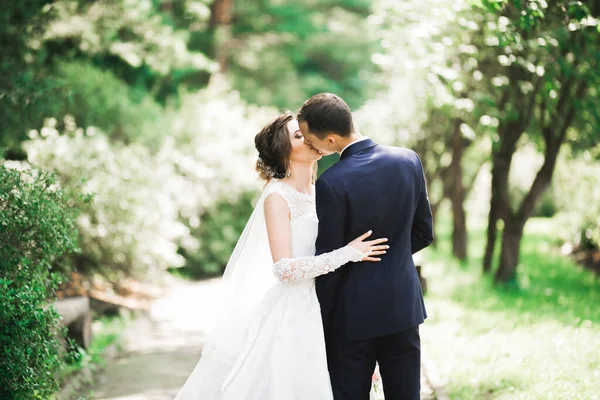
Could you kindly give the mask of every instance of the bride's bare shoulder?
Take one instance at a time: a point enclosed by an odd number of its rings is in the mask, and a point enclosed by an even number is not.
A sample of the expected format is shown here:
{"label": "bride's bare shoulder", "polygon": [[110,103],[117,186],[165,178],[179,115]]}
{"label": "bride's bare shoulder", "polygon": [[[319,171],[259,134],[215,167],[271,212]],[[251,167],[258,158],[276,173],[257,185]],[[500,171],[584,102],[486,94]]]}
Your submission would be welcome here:
{"label": "bride's bare shoulder", "polygon": [[290,213],[289,205],[287,201],[283,194],[279,191],[275,190],[271,190],[267,193],[265,193],[264,206],[265,216],[267,217],[267,221],[273,219],[271,218],[288,217]]}

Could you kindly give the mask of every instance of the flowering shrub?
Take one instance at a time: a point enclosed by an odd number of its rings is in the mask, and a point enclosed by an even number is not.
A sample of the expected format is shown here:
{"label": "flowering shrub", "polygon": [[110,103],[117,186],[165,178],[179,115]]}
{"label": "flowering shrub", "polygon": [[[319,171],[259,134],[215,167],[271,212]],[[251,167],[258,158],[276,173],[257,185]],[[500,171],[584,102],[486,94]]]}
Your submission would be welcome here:
{"label": "flowering shrub", "polygon": [[117,279],[121,274],[143,276],[163,270],[170,266],[181,266],[185,262],[177,252],[180,241],[189,238],[189,231],[179,219],[179,210],[190,201],[185,181],[176,172],[168,157],[161,153],[153,154],[143,145],[111,143],[105,135],[90,127],[85,131],[70,124],[72,129],[61,135],[55,128],[56,121],[50,120],[40,132],[31,132],[32,140],[25,144],[29,162],[36,167],[55,172],[64,187],[71,188],[81,186],[84,193],[94,194],[93,201],[84,207],[77,220],[77,224],[82,252],[74,260],[77,270],[87,272],[98,271],[112,279]]}
{"label": "flowering shrub", "polygon": [[264,183],[258,180],[254,168],[257,157],[253,139],[263,125],[279,113],[275,109],[249,106],[241,100],[236,92],[231,92],[223,82],[216,81],[206,90],[186,97],[176,118],[172,135],[173,145],[179,152],[174,162],[180,172],[193,187],[194,196],[199,202],[197,209],[189,208],[184,214],[185,220],[199,243],[197,250],[184,252],[188,262],[187,269],[193,276],[211,275],[221,273],[253,209],[253,204]]}
{"label": "flowering shrub", "polygon": [[[247,106],[236,93],[216,83],[203,91],[185,96],[179,111],[173,113],[173,129],[155,153],[140,143],[115,142],[95,128],[79,129],[70,115],[64,118],[65,133],[58,132],[58,121],[48,119],[43,130],[30,132],[31,140],[24,144],[29,163],[38,168],[55,172],[64,188],[82,187],[83,192],[93,194],[95,199],[84,208],[77,221],[82,252],[73,260],[77,270],[84,272],[100,272],[114,281],[122,275],[152,276],[168,268],[185,266],[187,257],[197,271],[217,272],[225,264],[252,209],[251,201],[262,186],[253,170],[256,158],[253,139],[262,125],[277,114],[276,110]],[[211,229],[202,229],[202,222],[207,222]]]}

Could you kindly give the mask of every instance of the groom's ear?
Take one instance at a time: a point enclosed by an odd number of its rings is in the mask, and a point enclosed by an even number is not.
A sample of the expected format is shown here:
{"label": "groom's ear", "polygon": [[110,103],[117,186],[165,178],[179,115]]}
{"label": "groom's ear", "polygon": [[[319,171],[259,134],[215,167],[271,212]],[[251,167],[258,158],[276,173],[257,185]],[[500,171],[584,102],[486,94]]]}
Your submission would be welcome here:
{"label": "groom's ear", "polygon": [[332,146],[336,146],[335,145],[337,141],[337,135],[336,135],[333,133],[329,133],[326,137],[327,142]]}

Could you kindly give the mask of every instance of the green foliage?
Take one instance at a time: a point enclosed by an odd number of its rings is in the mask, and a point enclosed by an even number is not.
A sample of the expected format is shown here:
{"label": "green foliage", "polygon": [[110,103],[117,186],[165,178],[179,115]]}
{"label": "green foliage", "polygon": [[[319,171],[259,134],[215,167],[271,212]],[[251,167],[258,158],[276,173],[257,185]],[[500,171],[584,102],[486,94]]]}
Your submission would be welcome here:
{"label": "green foliage", "polygon": [[131,324],[134,317],[126,315],[124,316],[117,316],[99,317],[94,319],[93,338],[89,348],[87,350],[77,346],[74,342],[69,343],[72,347],[72,351],[67,356],[66,363],[61,369],[59,373],[59,380],[62,384],[72,378],[73,375],[83,370],[91,370],[93,375],[99,372],[106,367],[107,361],[105,358],[108,348],[114,345],[119,346],[119,341],[126,330]]}
{"label": "green foliage", "polygon": [[165,111],[149,96],[139,95],[124,82],[117,78],[109,71],[102,70],[92,65],[81,62],[59,63],[57,74],[60,78],[62,85],[71,89],[62,100],[63,105],[57,115],[72,115],[80,126],[94,126],[99,128],[103,131],[114,141],[121,141],[127,143],[140,142],[155,151],[159,148],[168,132],[169,122]]}
{"label": "green foliage", "polygon": [[[387,87],[379,97],[368,103],[359,114],[361,124],[371,132],[380,132],[385,141],[419,146],[418,141],[425,141],[426,150],[433,155],[427,161],[437,169],[443,168],[450,158],[449,138],[456,121],[467,126],[460,131],[465,142],[480,140],[484,142],[480,149],[497,150],[508,126],[510,131],[527,130],[527,138],[543,151],[542,128],[561,127],[568,130],[567,141],[584,150],[599,141],[597,126],[600,122],[596,99],[598,92],[598,15],[600,11],[581,2],[493,1],[476,2],[468,1],[443,2],[438,0],[397,2],[392,0],[377,1],[373,21],[384,45],[383,51],[373,57],[383,69]],[[586,96],[570,101],[577,83],[587,85]],[[507,125],[519,118],[523,120],[521,125]],[[576,104],[573,114],[565,105]]]}
{"label": "green foliage", "polygon": [[[145,0],[141,1],[135,0],[98,1],[84,2],[72,0],[61,0],[52,5],[52,11],[54,18],[51,23],[44,27],[43,35],[38,39],[52,49],[55,60],[73,57],[91,61],[104,70],[108,70],[137,90],[157,99],[162,103],[171,96],[177,95],[178,91],[185,88],[194,89],[203,86],[207,83],[207,74],[215,71],[216,65],[201,52],[190,51],[188,47],[190,36],[188,29],[179,29],[171,23],[168,12],[160,6],[160,2]],[[191,13],[185,16],[191,22],[199,23],[201,18],[197,15]]]}
{"label": "green foliage", "polygon": [[7,400],[36,399],[44,400],[50,398],[57,389],[55,375],[61,364],[58,315],[50,305],[61,275],[53,271],[53,264],[65,254],[76,251],[77,235],[74,223],[76,209],[57,184],[52,175],[29,170],[21,171],[0,166],[0,304],[0,397]]}
{"label": "green foliage", "polygon": [[219,201],[204,212],[201,217],[199,227],[192,231],[193,236],[199,238],[199,246],[198,250],[186,256],[187,263],[182,272],[197,278],[207,276],[222,274],[234,248],[254,208],[254,201],[258,195],[255,191],[241,193],[238,198],[233,200],[225,199]]}
{"label": "green foliage", "polygon": [[41,121],[41,117],[47,113],[55,110],[52,98],[60,89],[55,81],[49,78],[47,69],[41,67],[46,60],[46,54],[33,51],[30,46],[30,38],[39,28],[51,20],[47,11],[51,0],[33,0],[25,2],[9,2],[3,5],[3,11],[0,16],[0,41],[3,45],[2,56],[0,62],[0,153],[8,152],[11,157],[22,157],[18,148],[18,143],[26,138],[27,129]]}
{"label": "green foliage", "polygon": [[225,36],[221,44],[226,59],[228,76],[244,98],[253,103],[296,109],[305,99],[319,92],[334,92],[344,98],[352,108],[359,107],[371,93],[374,86],[371,76],[377,69],[370,59],[370,55],[378,48],[376,37],[367,22],[371,4],[367,1],[342,0],[338,1],[322,0],[309,2],[261,0],[236,2],[233,12],[229,37]]}
{"label": "green foliage", "polygon": [[205,0],[145,1],[130,0],[100,1],[61,0],[52,2],[40,0],[23,5],[15,3],[7,6],[1,19],[0,37],[7,45],[0,64],[0,129],[3,133],[0,143],[0,151],[6,151],[9,158],[24,158],[19,145],[29,130],[39,127],[45,118],[55,117],[60,121],[68,113],[83,127],[96,126],[114,139],[126,142],[141,142],[156,150],[168,132],[168,115],[160,106],[178,105],[181,93],[205,87],[220,66],[243,98],[253,103],[296,109],[307,97],[317,92],[330,91],[340,94],[354,107],[362,103],[374,86],[369,77],[376,69],[369,56],[379,46],[365,20],[370,11],[370,2],[361,0],[319,1],[309,4],[263,0],[256,2],[234,2]]}
{"label": "green foliage", "polygon": [[[95,125],[117,139],[125,141],[140,141],[156,149],[167,128],[167,119],[157,117],[165,112],[155,103],[166,104],[168,99],[175,98],[182,89],[194,89],[205,86],[211,73],[215,71],[215,64],[203,54],[188,50],[189,30],[176,28],[158,2],[125,0],[85,2],[77,0],[39,1],[13,2],[4,8],[0,21],[0,41],[5,44],[0,69],[0,152],[6,152],[9,158],[24,158],[19,145],[29,130],[40,126],[44,118],[53,117],[61,119],[67,113],[74,115],[83,126]],[[194,14],[194,21],[208,18]],[[134,136],[135,132],[146,136]]]}

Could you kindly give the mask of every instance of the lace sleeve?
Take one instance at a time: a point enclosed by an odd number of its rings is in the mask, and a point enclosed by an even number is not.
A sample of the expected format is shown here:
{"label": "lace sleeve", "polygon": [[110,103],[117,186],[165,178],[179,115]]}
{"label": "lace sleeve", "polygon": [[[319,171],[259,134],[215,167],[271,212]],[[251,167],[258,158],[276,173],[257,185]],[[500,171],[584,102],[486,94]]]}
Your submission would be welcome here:
{"label": "lace sleeve", "polygon": [[331,252],[322,254],[318,256],[310,256],[304,257],[283,259],[273,264],[273,270],[276,277],[283,282],[289,282],[312,278],[329,273],[335,270],[349,262],[357,262],[363,259],[367,255],[355,249],[352,246],[348,245],[344,247]]}

